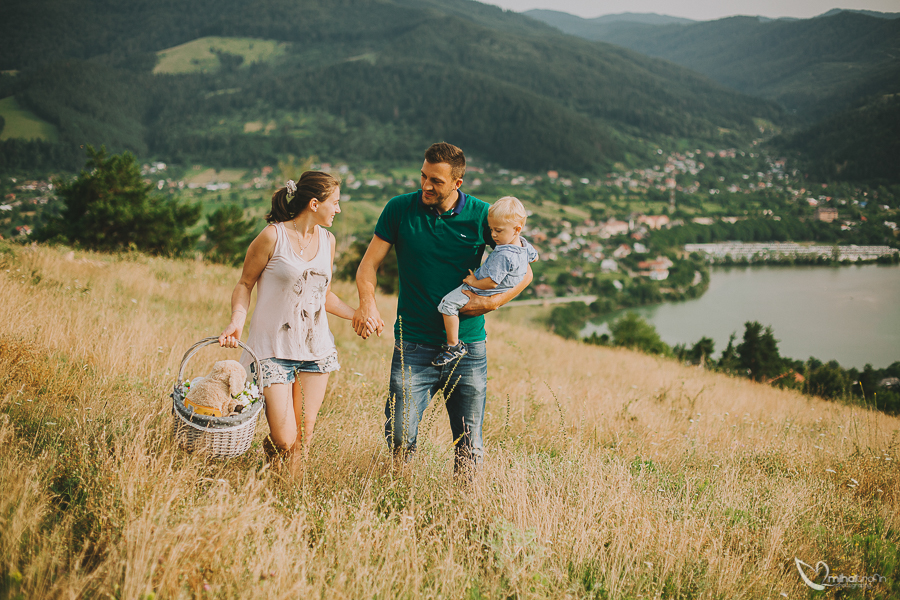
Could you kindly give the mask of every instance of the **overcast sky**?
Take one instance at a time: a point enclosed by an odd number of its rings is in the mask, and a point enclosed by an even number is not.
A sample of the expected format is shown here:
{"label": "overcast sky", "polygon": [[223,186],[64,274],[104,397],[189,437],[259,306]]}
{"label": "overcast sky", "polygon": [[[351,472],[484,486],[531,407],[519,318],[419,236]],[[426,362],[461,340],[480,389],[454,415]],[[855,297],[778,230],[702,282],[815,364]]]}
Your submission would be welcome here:
{"label": "overcast sky", "polygon": [[900,12],[900,0],[633,0],[626,2],[607,0],[481,0],[481,1],[519,12],[537,8],[560,11],[587,18],[627,12],[638,13],[655,13],[698,20],[710,20],[737,15],[763,16],[772,18],[785,17],[809,18],[824,13],[833,8],[860,9],[884,12]]}

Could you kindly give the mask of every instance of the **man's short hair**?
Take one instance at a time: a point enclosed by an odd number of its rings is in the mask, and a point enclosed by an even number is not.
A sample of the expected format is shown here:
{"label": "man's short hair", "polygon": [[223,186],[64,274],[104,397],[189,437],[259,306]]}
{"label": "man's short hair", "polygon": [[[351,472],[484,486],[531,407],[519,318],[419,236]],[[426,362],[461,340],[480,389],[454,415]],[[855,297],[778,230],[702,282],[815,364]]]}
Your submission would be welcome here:
{"label": "man's short hair", "polygon": [[504,222],[513,223],[519,226],[524,226],[527,217],[527,213],[525,207],[517,198],[511,196],[507,196],[501,198],[489,207],[489,216]]}
{"label": "man's short hair", "polygon": [[432,145],[426,150],[424,157],[428,163],[434,164],[447,163],[451,168],[451,177],[455,180],[462,179],[465,174],[466,168],[466,161],[463,151],[459,148],[451,144],[444,142],[440,142]]}

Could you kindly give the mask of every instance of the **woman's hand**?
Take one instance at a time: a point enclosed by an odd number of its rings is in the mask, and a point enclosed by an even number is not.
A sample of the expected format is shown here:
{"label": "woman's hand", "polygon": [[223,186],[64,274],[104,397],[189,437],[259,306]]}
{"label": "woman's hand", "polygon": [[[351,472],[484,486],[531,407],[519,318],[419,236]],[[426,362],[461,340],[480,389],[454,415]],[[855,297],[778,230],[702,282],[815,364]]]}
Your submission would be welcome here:
{"label": "woman's hand", "polygon": [[237,348],[243,327],[231,322],[220,335],[218,340],[221,347]]}

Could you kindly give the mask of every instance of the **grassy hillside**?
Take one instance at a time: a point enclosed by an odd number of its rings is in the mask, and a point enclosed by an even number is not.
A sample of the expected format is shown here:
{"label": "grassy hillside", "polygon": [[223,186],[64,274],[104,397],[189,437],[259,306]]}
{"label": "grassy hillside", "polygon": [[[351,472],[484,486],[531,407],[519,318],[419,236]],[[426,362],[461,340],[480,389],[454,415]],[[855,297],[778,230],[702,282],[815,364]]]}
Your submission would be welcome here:
{"label": "grassy hillside", "polygon": [[0,116],[5,121],[0,134],[0,141],[16,138],[29,140],[34,139],[54,142],[58,141],[58,131],[53,125],[41,119],[30,111],[21,107],[14,96],[0,100]]}
{"label": "grassy hillside", "polygon": [[[391,339],[357,340],[346,322],[332,322],[343,368],[332,377],[309,461],[298,474],[268,468],[258,444],[267,426],[258,426],[257,442],[245,456],[224,463],[187,455],[172,446],[169,392],[184,350],[196,340],[219,332],[228,317],[228,300],[238,270],[131,255],[108,256],[34,247],[0,253],[0,484],[0,590],[9,597],[441,597],[753,598],[808,595],[793,561],[827,562],[832,573],[880,574],[888,578],[867,597],[895,598],[900,589],[898,420],[856,407],[842,406],[624,351],[585,346],[488,317],[490,357],[489,401],[485,425],[487,462],[471,489],[452,482],[452,444],[438,400],[425,416],[419,454],[411,464],[393,469],[380,437]],[[211,349],[192,360],[190,376],[204,373],[219,356],[234,356]],[[352,285],[341,283],[335,290],[353,303]],[[391,315],[394,299],[383,298],[382,313]]]}
{"label": "grassy hillside", "polygon": [[223,66],[220,56],[222,53],[240,57],[241,64],[249,66],[254,63],[275,61],[287,53],[287,44],[282,42],[245,38],[232,38],[211,36],[198,39],[157,52],[158,61],[152,72],[156,74],[181,74],[219,71]]}

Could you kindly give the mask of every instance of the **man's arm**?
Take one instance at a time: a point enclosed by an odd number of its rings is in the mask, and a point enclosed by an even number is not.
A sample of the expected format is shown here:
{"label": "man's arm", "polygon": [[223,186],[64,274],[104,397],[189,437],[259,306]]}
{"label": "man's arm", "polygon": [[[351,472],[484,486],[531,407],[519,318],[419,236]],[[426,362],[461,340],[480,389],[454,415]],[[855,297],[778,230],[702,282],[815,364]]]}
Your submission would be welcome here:
{"label": "man's arm", "polygon": [[359,298],[359,307],[353,316],[352,323],[354,329],[358,335],[366,339],[370,333],[367,324],[371,317],[377,324],[377,333],[380,337],[384,327],[384,323],[377,308],[375,297],[375,289],[377,285],[377,271],[392,247],[390,243],[375,235],[370,243],[357,271],[356,279]]}
{"label": "man's arm", "polygon": [[502,293],[489,296],[480,296],[467,290],[461,290],[469,297],[469,301],[464,307],[460,309],[460,313],[471,316],[475,316],[482,315],[497,309],[513,299],[517,296],[530,284],[533,279],[533,272],[529,263],[526,274],[520,283],[512,289]]}

